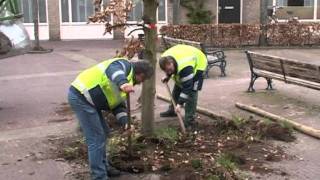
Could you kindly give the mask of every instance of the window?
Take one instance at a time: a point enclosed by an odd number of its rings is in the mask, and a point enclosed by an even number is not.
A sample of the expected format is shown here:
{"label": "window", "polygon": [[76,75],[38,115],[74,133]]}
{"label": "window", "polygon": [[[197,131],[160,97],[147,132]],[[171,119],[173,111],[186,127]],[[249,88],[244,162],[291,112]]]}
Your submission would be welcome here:
{"label": "window", "polygon": [[277,10],[276,16],[280,19],[287,19],[291,17],[298,17],[298,19],[314,19],[314,0],[277,0],[275,4],[281,8]]}
{"label": "window", "polygon": [[267,11],[268,15],[268,16],[272,16],[273,14],[274,7],[273,0],[268,0],[268,11],[267,9],[268,13]]}
{"label": "window", "polygon": [[129,14],[129,19],[127,20],[132,21],[141,21],[141,19],[143,15],[143,2],[140,0],[136,1],[132,1],[134,2],[134,6],[132,10]]}
{"label": "window", "polygon": [[[18,4],[19,10],[20,11],[23,13],[23,22],[26,23],[33,23],[33,2],[30,0],[18,0]],[[39,22],[41,23],[45,23],[47,22],[46,5],[46,0],[38,0],[39,4]]]}
{"label": "window", "polygon": [[69,4],[68,0],[61,0],[61,14],[62,22],[69,22]]}
{"label": "window", "polygon": [[166,0],[159,0],[158,15],[158,21],[165,21],[166,19]]}
{"label": "window", "polygon": [[[94,11],[92,0],[61,0],[61,18],[62,22],[87,22],[88,20],[88,16],[89,16],[93,15]],[[107,2],[107,0],[104,0],[104,2]]]}
{"label": "window", "polygon": [[89,21],[87,19],[88,16],[92,15],[94,10],[93,5],[91,0],[73,0],[71,4],[72,10],[72,22],[85,22]]}
{"label": "window", "polygon": [[[87,18],[94,13],[94,8],[92,2],[92,0],[61,0],[61,18],[62,22],[87,22]],[[129,21],[140,21],[143,15],[143,1],[141,0],[134,0],[135,7],[133,9],[129,14]],[[158,21],[166,21],[166,0],[159,0],[158,15]],[[108,2],[108,0],[104,0],[104,2]]]}
{"label": "window", "polygon": [[[141,19],[143,15],[143,1],[141,0],[136,0],[132,2],[134,2],[135,6],[132,11],[129,15],[129,21],[141,21]],[[166,0],[159,0],[158,13],[158,21],[166,21]]]}

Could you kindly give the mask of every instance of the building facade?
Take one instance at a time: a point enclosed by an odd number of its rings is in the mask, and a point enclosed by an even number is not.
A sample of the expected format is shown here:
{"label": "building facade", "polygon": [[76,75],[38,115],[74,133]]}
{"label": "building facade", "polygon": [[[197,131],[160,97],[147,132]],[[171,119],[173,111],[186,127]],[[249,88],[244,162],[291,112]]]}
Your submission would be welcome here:
{"label": "building facade", "polygon": [[[104,33],[104,25],[96,23],[87,23],[88,16],[92,15],[94,12],[94,8],[91,0],[39,0],[39,35],[41,40],[61,40],[78,39],[113,39],[116,33],[103,35]],[[31,39],[34,39],[33,14],[33,3],[29,0],[18,0],[20,11],[24,14],[23,21]],[[159,0],[158,17],[158,21],[159,25],[167,24],[167,0]],[[136,5],[130,15],[129,22],[136,22],[141,19],[143,11],[143,6],[142,1],[135,1]],[[123,33],[119,36],[123,36],[127,33]],[[125,30],[130,32],[130,29]],[[104,0],[106,3],[108,0]]]}
{"label": "building facade", "polygon": [[[91,0],[39,0],[39,25],[40,39],[45,40],[90,39],[111,39],[119,37],[124,37],[133,29],[128,29],[123,33],[116,32],[112,34],[103,35],[104,31],[104,24],[87,23],[87,17],[93,14],[94,10]],[[261,0],[203,0],[205,4],[204,8],[212,12],[212,23],[240,23],[251,24],[260,22],[260,4]],[[268,7],[269,11],[276,9],[276,15],[280,22],[292,17],[298,17],[299,21],[320,22],[320,0],[268,0]],[[173,7],[173,0],[159,0],[159,6],[157,12],[158,27],[173,23],[173,15],[175,10]],[[32,40],[33,38],[32,8],[33,6],[32,1],[28,0],[19,0],[20,9],[24,14],[23,21]],[[129,22],[136,22],[140,20],[143,13],[143,7],[142,0],[134,0],[135,6],[130,15]],[[181,7],[178,19],[180,24],[188,24],[187,9]],[[104,0],[106,3],[108,0]]]}

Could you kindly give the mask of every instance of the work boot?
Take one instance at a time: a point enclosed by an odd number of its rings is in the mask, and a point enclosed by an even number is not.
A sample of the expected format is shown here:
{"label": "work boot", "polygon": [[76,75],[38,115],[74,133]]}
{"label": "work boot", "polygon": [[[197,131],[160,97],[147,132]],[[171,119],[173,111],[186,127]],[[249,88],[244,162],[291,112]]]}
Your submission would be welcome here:
{"label": "work boot", "polygon": [[177,115],[174,110],[173,106],[170,105],[168,110],[160,113],[160,117],[176,117]]}
{"label": "work boot", "polygon": [[110,177],[116,177],[121,175],[121,171],[110,165],[107,167],[107,175]]}

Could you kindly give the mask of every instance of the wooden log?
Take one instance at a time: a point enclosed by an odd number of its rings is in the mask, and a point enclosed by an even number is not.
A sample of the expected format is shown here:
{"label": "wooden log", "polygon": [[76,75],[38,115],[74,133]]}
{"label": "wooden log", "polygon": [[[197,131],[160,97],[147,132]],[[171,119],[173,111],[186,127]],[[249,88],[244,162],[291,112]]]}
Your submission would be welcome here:
{"label": "wooden log", "polygon": [[236,107],[240,108],[240,109],[244,110],[257,114],[261,116],[272,120],[278,122],[285,122],[290,124],[296,130],[313,137],[320,139],[320,130],[316,129],[313,128],[296,122],[280,116],[270,113],[259,108],[253,106],[247,105],[240,103],[236,103]]}
{"label": "wooden log", "polygon": [[[231,119],[222,115],[205,108],[198,106],[197,105],[197,109],[196,109],[198,113],[202,114],[207,116],[218,120],[231,121]],[[171,102],[170,98],[167,97],[160,94],[157,94],[156,96],[157,98],[166,102],[171,103]]]}

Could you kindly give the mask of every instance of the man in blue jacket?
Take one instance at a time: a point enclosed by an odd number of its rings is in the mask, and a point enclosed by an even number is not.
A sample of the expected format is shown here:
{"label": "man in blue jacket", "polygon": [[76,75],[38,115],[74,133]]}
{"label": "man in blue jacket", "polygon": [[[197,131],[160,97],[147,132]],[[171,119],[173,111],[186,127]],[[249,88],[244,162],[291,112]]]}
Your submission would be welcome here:
{"label": "man in blue jacket", "polygon": [[91,172],[91,178],[94,180],[106,180],[110,176],[120,175],[120,171],[117,170],[109,165],[106,155],[106,144],[109,128],[101,113],[102,110],[111,111],[122,126],[124,130],[127,130],[127,124],[128,120],[126,107],[124,103],[127,97],[127,93],[134,92],[134,85],[139,84],[153,75],[153,68],[148,62],[144,61],[130,62],[124,58],[114,58],[102,62],[80,73],[72,83],[69,89],[68,98],[69,103],[76,115],[84,134],[88,148],[88,152],[89,164]]}
{"label": "man in blue jacket", "polygon": [[205,54],[201,50],[194,47],[187,45],[179,44],[170,48],[164,52],[159,60],[159,64],[161,69],[166,73],[166,77],[161,80],[166,83],[167,83],[171,77],[175,83],[172,93],[173,98],[177,105],[175,110],[171,104],[167,111],[160,113],[160,117],[167,117],[176,116],[176,112],[180,112],[182,107],[185,103],[185,114],[184,123],[186,128],[190,130],[194,130],[197,124],[195,120],[197,103],[198,97],[198,91],[202,90],[203,80],[203,74],[207,66],[207,59]]}

